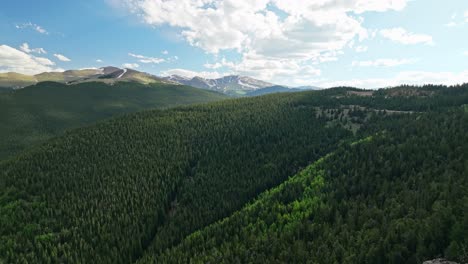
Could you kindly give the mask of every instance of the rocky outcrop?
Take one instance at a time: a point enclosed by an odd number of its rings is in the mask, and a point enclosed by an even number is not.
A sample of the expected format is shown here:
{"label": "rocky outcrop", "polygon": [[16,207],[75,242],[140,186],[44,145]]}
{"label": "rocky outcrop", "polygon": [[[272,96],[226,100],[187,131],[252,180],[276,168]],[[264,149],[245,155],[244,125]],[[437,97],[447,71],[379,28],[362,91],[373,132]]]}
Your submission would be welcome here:
{"label": "rocky outcrop", "polygon": [[424,260],[423,264],[458,264],[457,262],[449,261],[445,259],[441,258],[439,258],[437,259],[425,261]]}

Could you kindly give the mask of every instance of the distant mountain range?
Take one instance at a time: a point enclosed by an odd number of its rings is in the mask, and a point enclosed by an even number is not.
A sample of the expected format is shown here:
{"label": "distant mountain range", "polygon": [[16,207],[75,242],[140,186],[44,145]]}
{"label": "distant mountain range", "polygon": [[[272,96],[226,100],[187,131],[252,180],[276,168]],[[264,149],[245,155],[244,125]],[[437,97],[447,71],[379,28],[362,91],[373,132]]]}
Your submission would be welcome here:
{"label": "distant mountain range", "polygon": [[130,69],[122,69],[110,66],[96,69],[69,70],[62,72],[46,72],[35,75],[26,75],[18,73],[8,72],[10,73],[0,73],[0,87],[5,87],[17,89],[45,81],[52,81],[61,83],[72,84],[95,81],[109,83],[113,83],[119,81],[133,81],[144,84],[157,83],[162,83],[175,84],[170,82],[156,76],[146,73]]}
{"label": "distant mountain range", "polygon": [[321,88],[311,86],[307,86],[292,88],[285,86],[277,85],[267,82],[244,76],[234,75],[227,76],[215,79],[209,79],[198,77],[189,78],[178,75],[167,76],[162,78],[166,80],[198,88],[212,90],[233,96],[256,96],[270,93],[287,92],[294,92],[304,90],[316,90]]}
{"label": "distant mountain range", "polygon": [[198,77],[189,78],[177,75],[172,75],[163,79],[171,81],[190,86],[205,89],[212,90],[220,92],[231,95],[240,96],[244,96],[249,92],[268,87],[274,86],[274,84],[244,76],[233,75],[227,76],[221,78],[213,79],[209,79]]}
{"label": "distant mountain range", "polygon": [[109,66],[95,69],[68,70],[63,72],[47,72],[34,75],[26,75],[12,72],[4,73],[0,73],[0,87],[18,89],[45,81],[51,81],[68,84],[74,84],[88,82],[98,82],[113,83],[123,81],[132,81],[144,84],[156,83],[185,85],[208,90],[217,91],[232,96],[256,96],[270,93],[285,92],[293,92],[303,90],[315,90],[320,88],[308,86],[293,88],[277,85],[245,76],[231,75],[215,79],[210,79],[199,77],[190,78],[178,75],[174,75],[165,77],[160,77],[131,69],[125,69]]}

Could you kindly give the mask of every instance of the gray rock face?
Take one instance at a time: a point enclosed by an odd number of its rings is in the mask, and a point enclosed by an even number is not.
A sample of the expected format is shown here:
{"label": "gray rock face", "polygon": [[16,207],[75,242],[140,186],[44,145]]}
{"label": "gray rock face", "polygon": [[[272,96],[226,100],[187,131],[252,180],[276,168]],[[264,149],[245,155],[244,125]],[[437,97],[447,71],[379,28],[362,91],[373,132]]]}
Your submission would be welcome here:
{"label": "gray rock face", "polygon": [[220,78],[216,79],[207,79],[199,77],[188,78],[181,76],[175,75],[171,75],[173,76],[165,77],[164,79],[199,88],[212,90],[229,94],[234,93],[240,91],[244,92],[253,91],[267,87],[273,86],[273,84],[259,80],[244,76],[233,75]]}
{"label": "gray rock face", "polygon": [[441,258],[439,258],[437,259],[425,261],[424,260],[423,264],[458,264],[457,262],[449,261],[445,259]]}

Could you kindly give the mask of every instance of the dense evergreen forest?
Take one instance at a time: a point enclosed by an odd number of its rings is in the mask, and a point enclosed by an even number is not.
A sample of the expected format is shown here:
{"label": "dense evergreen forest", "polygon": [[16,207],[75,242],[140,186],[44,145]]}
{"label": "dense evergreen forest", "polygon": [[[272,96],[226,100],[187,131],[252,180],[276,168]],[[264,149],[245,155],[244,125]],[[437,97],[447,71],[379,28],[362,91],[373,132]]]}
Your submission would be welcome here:
{"label": "dense evergreen forest", "polygon": [[189,236],[182,243],[159,256],[151,252],[139,263],[369,263],[419,263],[442,255],[453,260],[468,262],[468,123],[468,112],[458,109],[444,113],[433,113],[420,116],[406,116],[380,132],[355,143],[342,145],[339,149],[310,166],[279,186],[263,193],[259,198],[231,216]]}
{"label": "dense evergreen forest", "polygon": [[76,128],[118,115],[153,108],[165,108],[180,105],[208,102],[222,99],[226,97],[217,93],[185,86],[158,84],[147,85],[131,82],[119,82],[113,85],[108,85],[103,83],[91,82],[72,85],[50,82],[45,82],[16,90],[0,88],[0,160],[5,159],[30,147],[62,133],[67,129]]}
{"label": "dense evergreen forest", "polygon": [[346,87],[320,91],[269,95],[129,114],[87,127],[74,130],[0,163],[0,262],[13,263],[159,263],[283,262],[340,263],[415,263],[438,255],[462,261],[468,245],[467,186],[468,85],[451,87],[433,86],[396,88],[371,92]]}

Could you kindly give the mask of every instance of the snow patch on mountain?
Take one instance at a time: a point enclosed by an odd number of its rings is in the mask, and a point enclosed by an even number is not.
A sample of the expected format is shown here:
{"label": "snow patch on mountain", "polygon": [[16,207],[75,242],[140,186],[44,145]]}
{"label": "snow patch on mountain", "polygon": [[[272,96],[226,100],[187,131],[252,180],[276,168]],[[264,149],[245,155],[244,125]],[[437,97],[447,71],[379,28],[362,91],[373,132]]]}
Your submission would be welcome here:
{"label": "snow patch on mountain", "polygon": [[125,74],[127,71],[126,67],[124,70],[123,68],[123,72],[116,78],[118,79],[122,78]]}

